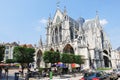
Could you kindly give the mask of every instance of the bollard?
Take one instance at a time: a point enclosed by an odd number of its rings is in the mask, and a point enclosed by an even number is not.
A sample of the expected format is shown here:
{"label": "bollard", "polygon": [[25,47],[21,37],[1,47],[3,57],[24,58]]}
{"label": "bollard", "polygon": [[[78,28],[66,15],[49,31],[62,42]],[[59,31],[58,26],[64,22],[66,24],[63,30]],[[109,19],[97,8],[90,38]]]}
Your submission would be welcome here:
{"label": "bollard", "polygon": [[14,80],[19,80],[19,72],[18,74],[16,71]]}
{"label": "bollard", "polygon": [[50,80],[52,80],[53,76],[52,74],[53,74],[51,70],[50,73]]}

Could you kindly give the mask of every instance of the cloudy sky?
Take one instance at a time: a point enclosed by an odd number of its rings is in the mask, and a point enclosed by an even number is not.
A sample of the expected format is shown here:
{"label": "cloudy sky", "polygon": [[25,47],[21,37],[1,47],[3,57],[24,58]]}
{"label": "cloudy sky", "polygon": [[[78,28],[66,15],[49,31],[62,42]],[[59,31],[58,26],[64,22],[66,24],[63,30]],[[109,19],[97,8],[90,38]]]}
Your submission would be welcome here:
{"label": "cloudy sky", "polygon": [[[16,41],[16,42],[20,41],[21,44],[25,43],[30,44],[28,43],[34,44],[38,44],[38,42],[40,38],[41,35],[43,40],[45,43],[45,37],[46,33],[45,29],[47,20],[49,15],[51,14],[52,18],[54,16],[57,6],[56,8],[56,4],[57,0],[0,0],[0,42],[11,42]],[[120,21],[120,8],[119,10],[120,4],[120,0],[59,0],[60,2],[60,8],[62,12],[64,8],[64,6],[66,6],[68,15],[72,17],[73,19],[77,19],[80,17],[87,19],[95,18],[96,14],[96,11],[98,11],[99,16],[101,24],[102,25],[103,25],[105,31],[110,38],[110,39],[113,49],[118,48],[116,47],[120,46]]]}

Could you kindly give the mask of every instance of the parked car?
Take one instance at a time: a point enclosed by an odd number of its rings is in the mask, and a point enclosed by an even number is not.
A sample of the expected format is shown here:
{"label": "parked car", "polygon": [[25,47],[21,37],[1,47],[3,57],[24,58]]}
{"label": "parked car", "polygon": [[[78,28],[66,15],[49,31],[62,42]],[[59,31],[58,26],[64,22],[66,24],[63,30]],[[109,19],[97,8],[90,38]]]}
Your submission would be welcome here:
{"label": "parked car", "polygon": [[30,72],[25,74],[29,77],[40,77],[40,76],[39,72],[35,72],[31,71]]}
{"label": "parked car", "polygon": [[118,69],[113,69],[113,72],[117,74],[119,78],[120,76],[120,68],[116,68]]}
{"label": "parked car", "polygon": [[108,73],[110,80],[117,80],[118,79],[118,75],[114,72],[110,72],[112,73]]}
{"label": "parked car", "polygon": [[84,74],[84,76],[79,80],[109,80],[111,79],[107,76],[109,75],[105,75],[107,74],[100,71],[96,71],[98,72],[88,72]]}

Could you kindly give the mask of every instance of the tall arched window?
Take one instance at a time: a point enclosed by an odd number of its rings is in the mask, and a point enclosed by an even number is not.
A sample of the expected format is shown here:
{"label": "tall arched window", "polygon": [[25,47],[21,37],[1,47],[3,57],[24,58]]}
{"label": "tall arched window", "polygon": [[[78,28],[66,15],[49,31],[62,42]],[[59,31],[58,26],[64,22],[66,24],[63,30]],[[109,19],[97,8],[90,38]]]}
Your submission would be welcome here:
{"label": "tall arched window", "polygon": [[55,31],[55,42],[58,43],[58,30],[56,26]]}
{"label": "tall arched window", "polygon": [[74,37],[73,36],[73,27],[70,27],[70,35],[71,41]]}
{"label": "tall arched window", "polygon": [[54,43],[54,32],[53,30],[52,37],[52,43]]}
{"label": "tall arched window", "polygon": [[62,28],[60,24],[59,31],[60,43],[62,40]]}
{"label": "tall arched window", "polygon": [[101,32],[101,38],[102,44],[102,48],[104,48],[104,35],[102,31]]}

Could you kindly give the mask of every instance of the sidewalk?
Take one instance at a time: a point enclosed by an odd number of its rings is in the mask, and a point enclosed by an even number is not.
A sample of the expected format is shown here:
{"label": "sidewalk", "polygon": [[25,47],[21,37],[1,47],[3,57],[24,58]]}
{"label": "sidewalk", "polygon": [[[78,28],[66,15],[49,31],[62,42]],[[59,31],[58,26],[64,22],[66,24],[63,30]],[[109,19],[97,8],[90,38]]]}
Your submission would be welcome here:
{"label": "sidewalk", "polygon": [[[58,74],[58,76],[53,76],[53,79],[51,80],[77,80],[81,79],[82,75],[77,73],[76,74],[75,78],[72,73],[72,75],[70,74],[62,75],[61,78]],[[8,77],[8,80],[13,80],[15,79],[15,73],[19,71],[17,70],[9,70]],[[40,78],[29,78],[29,80],[50,80],[49,77],[41,77],[43,78],[38,79]],[[2,77],[2,79],[0,77],[0,80],[6,80],[7,80],[7,78],[6,77]],[[19,80],[25,80],[23,79],[22,79],[19,75]],[[3,74],[4,76],[4,71],[2,72]],[[26,73],[26,70],[25,71]]]}
{"label": "sidewalk", "polygon": [[[19,71],[16,69],[10,69],[8,73],[8,80],[14,80],[15,78],[15,73]],[[0,79],[1,80],[7,80],[7,76],[5,76],[5,71],[3,69],[2,76]],[[19,79],[19,80],[23,80],[20,76]]]}
{"label": "sidewalk", "polygon": [[[78,80],[82,78],[82,75],[80,74],[76,74],[75,78],[73,75],[68,74],[66,75],[62,75],[61,77],[59,76],[53,76],[53,79],[52,80]],[[44,78],[39,79],[35,78],[31,78],[28,80],[50,80],[48,77],[46,77]]]}

